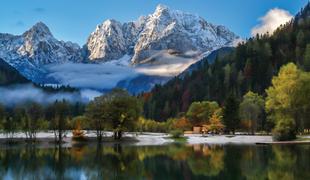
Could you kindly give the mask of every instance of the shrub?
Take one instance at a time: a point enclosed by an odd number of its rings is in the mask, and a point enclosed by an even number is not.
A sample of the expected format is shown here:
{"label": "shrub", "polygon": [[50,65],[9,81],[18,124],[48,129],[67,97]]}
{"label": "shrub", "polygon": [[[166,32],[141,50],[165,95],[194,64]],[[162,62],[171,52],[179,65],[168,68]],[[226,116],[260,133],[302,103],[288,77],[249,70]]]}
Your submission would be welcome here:
{"label": "shrub", "polygon": [[291,118],[283,118],[283,119],[278,121],[278,123],[273,131],[273,139],[277,141],[281,141],[292,140],[296,138],[295,132],[294,130],[295,124],[293,119]]}
{"label": "shrub", "polygon": [[172,127],[173,125],[173,129],[179,129],[184,131],[189,130],[193,129],[192,128],[192,126],[190,122],[187,118],[183,117],[179,119],[177,119],[174,121]]}
{"label": "shrub", "polygon": [[183,131],[181,130],[174,130],[170,132],[170,133],[173,139],[174,138],[181,138],[179,137],[183,136]]}

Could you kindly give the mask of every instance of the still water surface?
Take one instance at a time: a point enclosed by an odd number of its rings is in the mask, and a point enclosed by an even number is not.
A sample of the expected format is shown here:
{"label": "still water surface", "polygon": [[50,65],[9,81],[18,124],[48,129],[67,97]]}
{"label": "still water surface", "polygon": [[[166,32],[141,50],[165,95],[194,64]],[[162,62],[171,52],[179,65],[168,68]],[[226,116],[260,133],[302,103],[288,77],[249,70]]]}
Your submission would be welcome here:
{"label": "still water surface", "polygon": [[282,145],[266,146],[244,145],[181,145],[172,144],[161,146],[122,146],[118,145],[110,146],[103,146],[91,145],[66,148],[51,147],[47,148],[40,148],[32,146],[1,147],[0,152],[0,175],[1,179],[71,179],[77,180],[82,179],[156,179],[160,180],[173,179],[254,179],[289,180],[293,179],[310,180],[310,145]]}

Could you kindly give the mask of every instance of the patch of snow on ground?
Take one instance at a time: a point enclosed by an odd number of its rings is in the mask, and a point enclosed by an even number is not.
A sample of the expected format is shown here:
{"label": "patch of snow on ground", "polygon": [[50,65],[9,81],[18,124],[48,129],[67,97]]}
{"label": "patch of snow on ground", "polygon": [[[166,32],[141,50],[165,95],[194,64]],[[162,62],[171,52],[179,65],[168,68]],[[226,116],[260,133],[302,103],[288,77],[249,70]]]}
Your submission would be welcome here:
{"label": "patch of snow on ground", "polygon": [[187,142],[190,144],[226,144],[230,143],[237,144],[246,144],[265,143],[272,142],[272,137],[270,136],[252,136],[246,135],[238,136],[240,135],[232,136],[219,135],[213,136],[207,136],[205,137],[199,134],[193,134],[185,136],[188,137]]}

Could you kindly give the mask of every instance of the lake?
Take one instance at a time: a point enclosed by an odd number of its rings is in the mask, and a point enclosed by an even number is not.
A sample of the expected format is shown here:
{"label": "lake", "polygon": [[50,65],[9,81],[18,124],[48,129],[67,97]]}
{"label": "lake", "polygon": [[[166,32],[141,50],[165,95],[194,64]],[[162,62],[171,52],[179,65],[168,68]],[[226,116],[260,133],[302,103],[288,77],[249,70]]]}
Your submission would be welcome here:
{"label": "lake", "polygon": [[306,180],[310,179],[310,145],[211,145],[190,145],[172,144],[160,146],[108,145],[92,145],[82,145],[64,148],[52,147],[18,146],[0,148],[0,176],[4,179],[72,179],[76,180],[81,179],[156,179],[160,180],[171,179],[255,179],[287,180],[296,179]]}

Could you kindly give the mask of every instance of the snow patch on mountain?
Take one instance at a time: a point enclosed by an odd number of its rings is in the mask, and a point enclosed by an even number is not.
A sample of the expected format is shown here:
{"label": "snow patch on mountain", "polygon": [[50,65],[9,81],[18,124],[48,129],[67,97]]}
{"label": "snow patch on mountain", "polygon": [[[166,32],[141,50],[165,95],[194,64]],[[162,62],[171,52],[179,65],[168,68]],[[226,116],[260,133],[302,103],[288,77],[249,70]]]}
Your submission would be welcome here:
{"label": "snow patch on mountain", "polygon": [[158,52],[169,51],[170,54],[179,55],[186,55],[187,52],[196,52],[191,55],[194,57],[198,56],[207,51],[210,52],[224,46],[234,46],[236,41],[238,41],[240,38],[223,26],[219,26],[209,23],[199,16],[168,8],[167,6],[162,5],[158,5],[154,13],[147,16],[142,16],[136,21],[123,24],[115,20],[108,20],[97,26],[96,30],[89,37],[86,45],[89,59],[91,60],[106,61],[119,58],[125,54],[129,54],[133,56],[131,60],[134,65],[140,64],[151,63],[163,59],[154,57]]}

